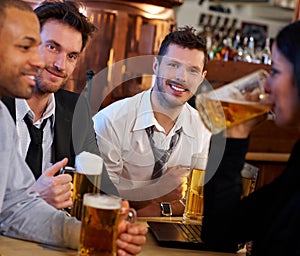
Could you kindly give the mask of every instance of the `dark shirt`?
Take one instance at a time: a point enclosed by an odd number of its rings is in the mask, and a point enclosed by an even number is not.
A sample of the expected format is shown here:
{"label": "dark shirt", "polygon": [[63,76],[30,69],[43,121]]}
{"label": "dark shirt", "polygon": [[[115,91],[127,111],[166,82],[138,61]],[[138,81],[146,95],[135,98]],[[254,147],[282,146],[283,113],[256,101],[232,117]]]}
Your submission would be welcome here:
{"label": "dark shirt", "polygon": [[[247,151],[248,144],[248,140],[228,139],[226,144],[226,148],[223,156],[215,174],[208,182],[205,186],[205,204],[202,234],[202,238],[214,248],[224,250],[235,251],[238,243],[254,240],[252,255],[300,255],[300,248],[298,244],[300,239],[300,141],[297,142],[293,150],[287,166],[284,172],[276,179],[271,183],[262,187],[242,200],[240,200],[242,189],[241,177],[240,172],[243,166],[245,155]],[[211,151],[215,154],[209,160],[207,167],[207,172],[214,172],[216,168],[214,159],[218,150],[218,143],[212,143]],[[218,141],[218,136],[213,136],[212,140]]]}

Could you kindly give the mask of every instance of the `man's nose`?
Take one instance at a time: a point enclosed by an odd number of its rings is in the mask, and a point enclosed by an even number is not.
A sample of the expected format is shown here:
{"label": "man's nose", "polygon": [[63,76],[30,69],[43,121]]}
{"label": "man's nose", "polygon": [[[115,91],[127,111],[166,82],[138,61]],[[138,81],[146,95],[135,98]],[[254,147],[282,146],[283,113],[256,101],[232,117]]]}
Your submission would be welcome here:
{"label": "man's nose", "polygon": [[185,67],[181,66],[177,69],[176,74],[176,78],[178,81],[185,82],[187,81],[187,72]]}

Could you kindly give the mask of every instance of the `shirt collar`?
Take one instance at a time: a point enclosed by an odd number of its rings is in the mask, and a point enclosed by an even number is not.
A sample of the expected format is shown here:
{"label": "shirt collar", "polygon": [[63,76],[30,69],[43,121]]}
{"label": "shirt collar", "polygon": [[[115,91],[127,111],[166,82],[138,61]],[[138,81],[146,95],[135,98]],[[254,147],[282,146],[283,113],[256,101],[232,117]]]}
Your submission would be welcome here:
{"label": "shirt collar", "polygon": [[[186,102],[180,114],[181,115],[179,115],[175,125],[179,127],[176,127],[176,130],[182,127],[183,132],[188,136],[191,137],[195,137],[195,133],[194,130],[197,129],[198,129],[197,124],[199,122],[195,122],[194,117],[195,119],[195,115],[192,113],[194,109],[187,103]],[[201,118],[200,117],[196,115],[197,118]]]}
{"label": "shirt collar", "polygon": [[133,131],[142,130],[150,126],[158,124],[154,116],[153,109],[152,109],[150,97],[151,93],[151,89],[150,89],[143,92],[136,107],[137,115],[135,123],[133,129]]}
{"label": "shirt collar", "polygon": [[[165,131],[162,127],[157,121],[154,116],[150,98],[151,93],[151,89],[144,91],[141,97],[140,96],[140,101],[137,105],[137,117],[132,131],[142,130],[150,126],[155,125],[158,131]],[[182,127],[182,131],[187,135],[191,137],[195,137],[193,130],[197,128],[195,123],[193,120],[192,107],[186,103],[183,107],[181,112],[176,121],[174,129],[176,131]]]}
{"label": "shirt collar", "polygon": [[[26,100],[24,99],[16,98],[15,104],[16,102],[16,120],[18,121],[23,120],[27,112],[32,120],[34,119],[34,114],[32,110],[30,108]],[[52,93],[49,98],[47,106],[42,116],[39,120],[37,120],[36,124],[41,123],[42,123],[44,119],[49,118],[50,118],[52,126],[53,127],[54,126],[55,114],[55,101],[54,94]]]}

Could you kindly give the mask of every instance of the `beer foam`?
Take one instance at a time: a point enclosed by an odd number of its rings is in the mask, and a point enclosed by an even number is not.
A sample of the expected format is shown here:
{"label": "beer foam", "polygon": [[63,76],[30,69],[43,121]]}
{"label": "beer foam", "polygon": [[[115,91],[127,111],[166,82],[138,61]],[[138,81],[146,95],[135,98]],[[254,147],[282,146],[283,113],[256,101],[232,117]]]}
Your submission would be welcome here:
{"label": "beer foam", "polygon": [[76,172],[88,175],[101,175],[102,173],[103,159],[99,156],[98,155],[83,151],[78,155],[76,156],[75,160],[75,164]]}
{"label": "beer foam", "polygon": [[117,197],[105,195],[95,194],[85,194],[83,203],[85,206],[89,206],[94,208],[111,210],[112,209],[120,209],[121,205],[121,199]]}

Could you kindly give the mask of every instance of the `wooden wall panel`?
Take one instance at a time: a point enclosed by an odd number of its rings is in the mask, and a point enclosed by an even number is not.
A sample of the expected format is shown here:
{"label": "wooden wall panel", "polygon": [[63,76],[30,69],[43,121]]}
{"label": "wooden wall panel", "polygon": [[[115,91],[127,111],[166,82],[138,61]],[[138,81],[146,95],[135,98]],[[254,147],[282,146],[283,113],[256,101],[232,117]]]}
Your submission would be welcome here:
{"label": "wooden wall panel", "polygon": [[295,21],[300,19],[300,0],[295,0],[296,2],[294,13],[294,17],[293,20]]}

